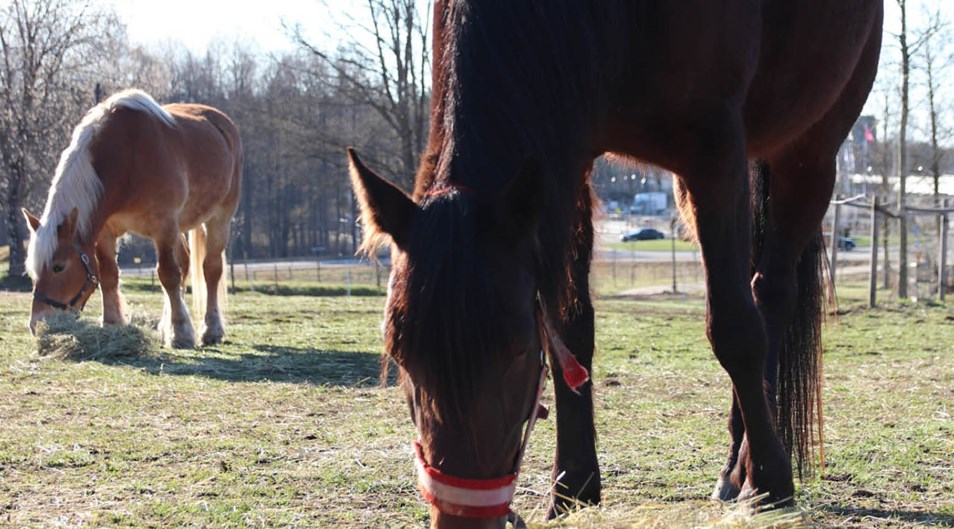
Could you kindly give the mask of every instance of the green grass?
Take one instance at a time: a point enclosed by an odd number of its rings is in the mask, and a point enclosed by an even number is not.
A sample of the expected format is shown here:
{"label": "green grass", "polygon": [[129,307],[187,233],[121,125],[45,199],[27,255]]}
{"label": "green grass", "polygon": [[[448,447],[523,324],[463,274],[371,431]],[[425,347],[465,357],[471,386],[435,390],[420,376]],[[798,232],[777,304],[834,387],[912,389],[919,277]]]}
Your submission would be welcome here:
{"label": "green grass", "polygon": [[[424,527],[429,512],[416,493],[409,441],[415,436],[400,390],[378,384],[381,296],[304,296],[243,292],[229,298],[227,344],[193,351],[173,351],[156,346],[150,326],[159,318],[159,294],[130,288],[128,298],[146,343],[143,354],[127,355],[81,341],[81,352],[100,350],[103,354],[44,355],[58,346],[34,342],[26,330],[29,294],[0,293],[0,524],[21,527]],[[833,527],[951,527],[954,523],[954,425],[951,414],[954,380],[954,307],[891,304],[873,312],[859,308],[862,288],[840,287],[841,316],[826,332],[826,472],[800,484],[797,500],[806,520]],[[693,297],[683,300],[602,299],[597,304],[598,354],[594,377],[605,507],[577,513],[558,527],[722,527],[763,526],[733,508],[707,502],[726,449],[725,416],[729,400],[728,380],[711,355],[704,334],[704,301]],[[536,427],[514,506],[535,527],[555,527],[542,521],[554,444],[554,418]],[[95,336],[99,296],[91,302],[78,330]]]}
{"label": "green grass", "polygon": [[[602,245],[606,248],[633,251],[645,251],[668,252],[672,250],[672,239],[658,239],[656,240],[633,241],[625,242],[615,242]],[[677,251],[698,251],[699,247],[696,243],[681,240],[677,240],[675,245]]]}

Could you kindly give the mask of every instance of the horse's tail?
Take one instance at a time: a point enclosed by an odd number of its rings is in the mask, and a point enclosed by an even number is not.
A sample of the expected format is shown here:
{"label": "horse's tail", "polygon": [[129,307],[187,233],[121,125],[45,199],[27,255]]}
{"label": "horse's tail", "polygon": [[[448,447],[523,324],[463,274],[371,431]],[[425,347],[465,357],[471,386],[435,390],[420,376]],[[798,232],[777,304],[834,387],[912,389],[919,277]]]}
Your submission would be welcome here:
{"label": "horse's tail", "polygon": [[[825,267],[827,262],[822,234],[820,228],[803,251],[796,266],[796,285],[797,291],[794,312],[788,326],[781,339],[778,361],[776,427],[784,448],[794,457],[799,476],[810,475],[813,469],[815,449],[817,444],[821,465],[824,466],[822,398],[822,352],[821,333],[826,307],[830,297]],[[752,172],[754,264],[758,262],[768,220],[769,181],[770,173],[767,163],[757,162]]]}
{"label": "horse's tail", "polygon": [[[207,304],[207,287],[204,275],[203,265],[206,255],[206,242],[207,237],[205,228],[202,224],[189,231],[189,239],[191,279],[193,306],[194,317],[203,318]],[[221,285],[226,281],[220,281]]]}

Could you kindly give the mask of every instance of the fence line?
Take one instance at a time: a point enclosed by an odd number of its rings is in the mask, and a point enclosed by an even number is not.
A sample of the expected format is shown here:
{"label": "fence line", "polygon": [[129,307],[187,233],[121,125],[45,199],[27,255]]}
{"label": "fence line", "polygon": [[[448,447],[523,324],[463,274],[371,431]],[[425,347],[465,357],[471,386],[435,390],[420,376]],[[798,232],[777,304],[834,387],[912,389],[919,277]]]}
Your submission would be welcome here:
{"label": "fence line", "polygon": [[[862,201],[867,198],[864,194],[848,198],[836,198],[829,203],[833,206],[830,255],[830,279],[833,286],[836,282],[838,261],[840,217],[841,206],[867,209],[870,213],[870,230],[871,238],[868,303],[871,308],[877,306],[877,293],[878,255],[880,214],[893,220],[911,216],[937,216],[938,234],[938,248],[935,271],[926,268],[918,259],[915,276],[916,292],[920,295],[919,284],[930,283],[930,295],[936,294],[939,300],[944,301],[946,292],[950,287],[947,261],[949,228],[949,215],[954,212],[954,208],[949,207],[946,198],[941,207],[906,206],[898,210],[892,210],[880,204],[877,197],[871,197],[868,202]],[[908,264],[899,262],[899,267]]]}

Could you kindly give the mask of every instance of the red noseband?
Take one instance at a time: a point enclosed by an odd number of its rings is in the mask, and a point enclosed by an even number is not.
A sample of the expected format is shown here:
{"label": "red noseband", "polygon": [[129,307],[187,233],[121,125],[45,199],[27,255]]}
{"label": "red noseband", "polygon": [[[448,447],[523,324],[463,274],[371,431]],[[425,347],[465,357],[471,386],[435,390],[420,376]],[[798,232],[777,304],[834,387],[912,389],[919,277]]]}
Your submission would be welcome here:
{"label": "red noseband", "polygon": [[[413,443],[419,490],[423,497],[442,513],[467,518],[498,518],[509,514],[519,472],[532,430],[538,418],[547,418],[548,410],[540,403],[547,376],[546,354],[540,350],[541,365],[535,401],[528,413],[527,424],[512,473],[497,478],[483,479],[460,478],[446,474],[428,464],[424,457],[423,448],[418,440]],[[551,345],[549,349],[560,365],[565,383],[574,392],[589,379],[589,373],[576,359],[559,337],[546,312],[541,310],[544,330]]]}
{"label": "red noseband", "polygon": [[423,448],[416,440],[413,444],[415,451],[419,491],[426,500],[445,514],[469,518],[495,518],[507,515],[510,511],[509,506],[514,495],[517,475],[513,474],[493,479],[465,479],[447,475],[427,464],[423,456]]}
{"label": "red noseband", "polygon": [[498,478],[480,479],[460,478],[446,474],[428,464],[424,458],[423,449],[419,441],[414,441],[415,460],[418,478],[418,488],[424,498],[442,513],[467,518],[498,518],[510,514],[510,507],[516,487],[516,480],[529,439],[537,418],[547,416],[548,411],[540,402],[545,385],[547,374],[545,356],[541,350],[541,365],[535,401],[530,410],[524,435],[512,473]]}

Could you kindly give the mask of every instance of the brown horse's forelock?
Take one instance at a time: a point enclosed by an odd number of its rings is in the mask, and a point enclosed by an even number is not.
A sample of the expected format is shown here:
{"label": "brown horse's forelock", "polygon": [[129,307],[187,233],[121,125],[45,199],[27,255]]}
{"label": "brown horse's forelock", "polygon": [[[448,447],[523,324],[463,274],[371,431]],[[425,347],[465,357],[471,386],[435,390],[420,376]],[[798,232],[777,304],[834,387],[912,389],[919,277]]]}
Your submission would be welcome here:
{"label": "brown horse's forelock", "polygon": [[407,249],[408,263],[401,276],[394,278],[394,287],[385,330],[387,351],[411,376],[415,384],[426,388],[433,409],[440,414],[441,422],[462,423],[481,381],[489,374],[488,369],[506,350],[499,323],[499,300],[502,293],[496,290],[478,243],[478,214],[470,198],[455,194],[432,198],[415,220],[415,236]]}

